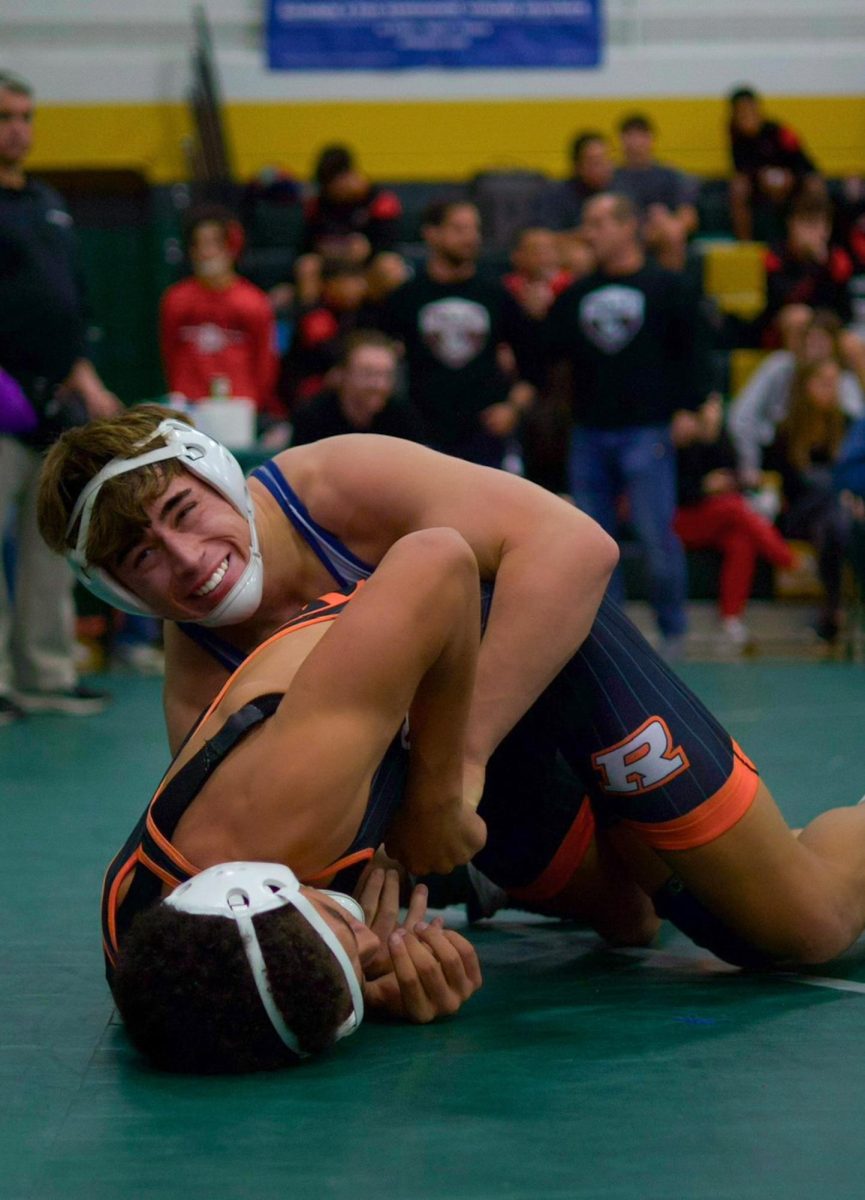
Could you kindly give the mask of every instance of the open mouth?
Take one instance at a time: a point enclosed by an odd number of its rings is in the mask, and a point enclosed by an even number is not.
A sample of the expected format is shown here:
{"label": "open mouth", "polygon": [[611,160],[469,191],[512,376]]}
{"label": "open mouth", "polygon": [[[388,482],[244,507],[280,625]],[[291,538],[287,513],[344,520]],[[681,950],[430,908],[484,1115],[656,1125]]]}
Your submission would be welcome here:
{"label": "open mouth", "polygon": [[196,598],[203,598],[214,592],[220,585],[223,581],[228,570],[229,558],[226,556],[202,586],[194,590],[191,595]]}

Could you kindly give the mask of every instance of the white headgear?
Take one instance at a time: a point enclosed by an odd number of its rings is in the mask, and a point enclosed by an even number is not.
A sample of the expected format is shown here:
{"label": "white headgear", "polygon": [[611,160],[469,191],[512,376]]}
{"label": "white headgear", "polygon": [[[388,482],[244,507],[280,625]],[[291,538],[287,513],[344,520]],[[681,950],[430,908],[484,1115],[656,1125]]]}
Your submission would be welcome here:
{"label": "white headgear", "polygon": [[[356,972],[346,951],[333,931],[314,906],[303,894],[297,876],[284,864],[253,862],[229,862],[208,868],[177,887],[165,898],[164,903],[179,911],[195,915],[215,915],[235,919],[262,1004],[273,1027],[285,1045],[295,1053],[303,1057],[296,1037],[288,1027],[274,999],[265,963],[252,918],[256,915],[290,905],[300,912],[333,954],[344,975],[352,999],[352,1012],[336,1031],[336,1041],[353,1033],[361,1023],[364,1013],[363,994]],[[351,896],[325,891],[358,919],[363,920],[363,910]]]}
{"label": "white headgear", "polygon": [[250,536],[249,559],[238,580],[228,594],[208,615],[196,623],[206,626],[218,626],[239,623],[252,615],[260,605],[263,585],[263,566],[259,549],[254,509],[243,472],[235,457],[221,444],[182,421],[167,417],[140,445],[148,445],[161,436],[165,443],[132,458],[116,458],[107,463],[82,490],[72,511],[67,527],[67,536],[71,535],[76,523],[80,519],[75,547],[66,554],[76,576],[90,591],[113,606],[137,615],[161,616],[133,593],[124,588],[108,571],[87,562],[87,542],[93,508],[100,490],[107,480],[147,465],[175,458],[180,459],[183,466],[218,492],[246,517]]}

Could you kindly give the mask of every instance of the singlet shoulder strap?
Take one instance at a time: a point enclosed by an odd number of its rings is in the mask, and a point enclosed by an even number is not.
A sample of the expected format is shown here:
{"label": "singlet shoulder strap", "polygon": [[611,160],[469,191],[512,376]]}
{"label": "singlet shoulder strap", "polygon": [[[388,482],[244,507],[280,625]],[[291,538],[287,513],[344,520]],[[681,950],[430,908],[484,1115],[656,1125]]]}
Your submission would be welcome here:
{"label": "singlet shoulder strap", "polygon": [[314,520],[296,492],[292,489],[273,459],[252,471],[252,477],[258,480],[268,490],[300,535],[315,553],[326,569],[341,586],[367,578],[372,574],[374,566],[358,557],[332,533],[321,526]]}

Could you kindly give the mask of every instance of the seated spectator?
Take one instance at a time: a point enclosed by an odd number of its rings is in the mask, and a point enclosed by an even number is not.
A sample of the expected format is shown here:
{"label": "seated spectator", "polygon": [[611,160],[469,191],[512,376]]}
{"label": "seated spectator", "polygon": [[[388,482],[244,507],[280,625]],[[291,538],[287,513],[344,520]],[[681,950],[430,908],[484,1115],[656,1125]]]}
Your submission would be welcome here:
{"label": "seated spectator", "polygon": [[403,281],[405,268],[401,257],[393,251],[399,237],[399,225],[402,209],[398,196],[371,183],[358,169],[351,151],[343,145],[330,145],[321,152],[315,170],[317,193],[307,204],[301,255],[294,267],[300,305],[314,304],[320,298],[323,260],[341,260],[363,268],[374,264],[377,277],[395,275],[388,291]]}
{"label": "seated spectator", "polygon": [[534,227],[523,230],[518,236],[511,255],[511,260],[514,270],[503,277],[503,284],[532,321],[540,321],[545,318],[554,300],[575,278],[574,274],[562,268],[556,235],[548,229]]}
{"label": "seated spectator", "polygon": [[614,171],[611,190],[629,197],[641,215],[643,239],[647,250],[655,256],[661,265],[673,270],[680,270],[685,266],[688,239],[698,228],[696,198],[700,183],[675,168],[657,162],[654,155],[655,129],[647,117],[641,114],[632,114],[623,119],[619,126],[623,164]]}
{"label": "seated spectator", "polygon": [[581,224],[583,206],[586,200],[610,189],[613,177],[613,165],[606,138],[600,132],[588,131],[577,135],[572,144],[571,153],[572,174],[568,179],[550,184],[541,191],[538,202],[537,225],[556,231],[573,230]]}
{"label": "seated spectator", "polygon": [[674,527],[687,550],[710,549],[719,551],[722,557],[719,597],[721,647],[737,652],[745,648],[750,638],[743,617],[752,588],[758,558],[763,557],[777,567],[789,569],[793,564],[793,553],[776,528],[749,504],[742,492],[736,468],[734,447],[723,427],[723,408],[719,397],[711,396],[701,408],[693,440],[678,448],[678,507]]}
{"label": "seated spectator", "polygon": [[816,626],[817,635],[829,642],[836,640],[841,624],[841,581],[850,530],[850,513],[841,503],[833,482],[833,468],[845,437],[847,421],[840,402],[840,370],[834,359],[826,358],[802,367],[795,378],[789,415],[779,426],[775,441],[767,454],[767,465],[781,473],[784,506],[778,524],[785,537],[806,540],[814,546],[818,556],[818,573],[825,590],[825,601]]}
{"label": "seated spectator", "polygon": [[769,250],[766,257],[767,285],[767,305],[762,317],[764,345],[780,344],[789,349],[797,341],[817,307],[835,313],[844,324],[850,317],[850,301],[847,285],[853,273],[853,264],[846,250],[832,243],[832,212],[828,201],[818,197],[802,197],[791,206],[786,223],[787,235],[784,243]]}
{"label": "seated spectator", "polygon": [[341,434],[368,432],[403,438],[419,442],[423,440],[421,420],[409,404],[395,397],[399,356],[396,344],[384,334],[373,330],[360,330],[348,336],[337,368],[331,373],[332,385],[314,397],[296,414],[291,445],[296,446]]}
{"label": "seated spectator", "polygon": [[234,267],[243,245],[242,227],[229,210],[214,205],[193,210],[185,228],[185,246],[193,275],[166,289],[160,305],[160,345],[169,392],[193,404],[225,386],[226,379],[231,396],[252,398],[261,414],[279,412],[274,396],[278,367],[274,314],[265,292],[238,275]]}
{"label": "seated spectator", "polygon": [[759,234],[768,240],[773,237],[787,204],[799,194],[825,195],[825,186],[813,161],[804,150],[799,137],[791,128],[764,117],[760,95],[751,87],[738,87],[729,96],[729,130],[731,155],[734,174],[730,187],[731,217],[735,236],[743,241],[754,238],[756,221]]}
{"label": "seated spectator", "polygon": [[328,374],[338,362],[348,335],[363,324],[368,292],[366,273],[361,265],[339,260],[324,263],[322,274],[322,288],[319,301],[301,310],[297,318],[292,344],[283,362],[279,389],[284,405],[293,414],[327,384]]}
{"label": "seated spectator", "polygon": [[773,443],[777,429],[789,413],[796,368],[831,357],[840,367],[839,398],[841,409],[848,418],[855,419],[865,414],[865,372],[859,374],[863,346],[855,334],[843,333],[837,315],[817,309],[795,343],[795,350],[778,350],[767,356],[732,402],[728,414],[728,426],[736,451],[740,478],[746,487],[758,487],[765,449]]}

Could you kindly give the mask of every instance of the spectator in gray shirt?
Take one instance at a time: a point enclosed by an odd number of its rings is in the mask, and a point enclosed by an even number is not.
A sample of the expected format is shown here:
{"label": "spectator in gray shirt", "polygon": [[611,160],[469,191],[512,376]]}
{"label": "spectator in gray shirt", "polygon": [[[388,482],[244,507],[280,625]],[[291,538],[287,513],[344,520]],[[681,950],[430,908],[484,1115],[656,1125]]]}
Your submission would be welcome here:
{"label": "spectator in gray shirt", "polygon": [[642,216],[642,233],[646,247],[666,269],[681,270],[685,263],[688,237],[697,230],[698,218],[696,203],[699,181],[672,167],[656,162],[654,155],[655,130],[649,119],[641,114],[631,114],[620,121],[619,130],[623,162],[614,172],[611,190],[629,197]]}
{"label": "spectator in gray shirt", "polygon": [[767,356],[732,402],[728,412],[728,428],[736,450],[740,479],[745,487],[759,486],[764,449],[773,443],[777,429],[789,412],[792,387],[797,367],[832,356],[843,368],[839,383],[839,405],[847,417],[855,419],[865,414],[865,396],[858,362],[861,358],[861,342],[854,335],[842,333],[840,321],[836,315],[826,310],[817,310],[813,315],[797,350],[778,350]]}

